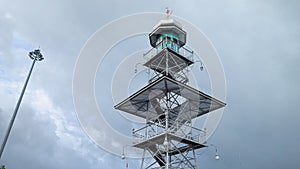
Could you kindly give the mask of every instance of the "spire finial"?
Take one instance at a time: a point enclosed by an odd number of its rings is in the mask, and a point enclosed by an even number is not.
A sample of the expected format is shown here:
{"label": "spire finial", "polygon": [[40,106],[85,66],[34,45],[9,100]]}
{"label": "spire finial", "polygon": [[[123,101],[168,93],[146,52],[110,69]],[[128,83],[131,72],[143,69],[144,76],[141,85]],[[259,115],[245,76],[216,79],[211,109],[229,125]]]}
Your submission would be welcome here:
{"label": "spire finial", "polygon": [[166,8],[166,15],[168,19],[172,14],[173,11],[171,10],[167,7]]}

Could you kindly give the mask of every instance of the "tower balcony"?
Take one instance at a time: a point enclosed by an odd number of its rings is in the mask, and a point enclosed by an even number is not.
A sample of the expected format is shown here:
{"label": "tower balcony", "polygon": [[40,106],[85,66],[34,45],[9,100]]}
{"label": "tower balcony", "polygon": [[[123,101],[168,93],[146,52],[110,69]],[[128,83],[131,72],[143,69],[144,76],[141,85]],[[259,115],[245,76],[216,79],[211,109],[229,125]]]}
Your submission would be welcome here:
{"label": "tower balcony", "polygon": [[143,65],[159,73],[164,74],[168,74],[173,75],[181,71],[186,68],[190,65],[193,64],[193,51],[190,50],[184,47],[180,47],[175,43],[172,41],[164,40],[159,43],[155,48],[153,48],[144,54],[144,57],[146,61]]}
{"label": "tower balcony", "polygon": [[174,141],[187,143],[202,144],[204,145],[206,142],[206,132],[200,129],[191,126],[191,124],[183,124],[182,125],[180,121],[177,121],[171,126],[166,129],[165,126],[162,125],[158,123],[154,123],[150,122],[145,126],[137,130],[133,130],[132,133],[133,145],[140,148],[151,147],[153,143],[160,144],[162,145],[165,139],[165,135],[166,136],[171,140],[175,140]]}

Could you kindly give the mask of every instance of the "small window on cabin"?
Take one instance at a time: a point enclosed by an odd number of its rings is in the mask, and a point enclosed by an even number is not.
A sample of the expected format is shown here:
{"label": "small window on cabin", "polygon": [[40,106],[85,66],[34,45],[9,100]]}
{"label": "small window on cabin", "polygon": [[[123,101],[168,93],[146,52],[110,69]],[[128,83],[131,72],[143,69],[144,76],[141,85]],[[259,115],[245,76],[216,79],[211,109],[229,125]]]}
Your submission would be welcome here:
{"label": "small window on cabin", "polygon": [[160,43],[157,47],[157,52],[160,52],[162,49],[162,44]]}
{"label": "small window on cabin", "polygon": [[156,44],[157,45],[162,41],[162,37],[161,36],[157,39]]}
{"label": "small window on cabin", "polygon": [[173,38],[173,41],[176,45],[178,43],[177,39]]}

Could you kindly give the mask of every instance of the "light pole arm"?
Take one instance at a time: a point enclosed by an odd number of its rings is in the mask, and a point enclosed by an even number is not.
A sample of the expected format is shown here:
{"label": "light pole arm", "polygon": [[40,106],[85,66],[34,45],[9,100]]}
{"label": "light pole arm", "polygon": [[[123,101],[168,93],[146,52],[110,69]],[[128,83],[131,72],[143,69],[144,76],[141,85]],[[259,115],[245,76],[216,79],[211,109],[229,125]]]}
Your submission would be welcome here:
{"label": "light pole arm", "polygon": [[214,147],[215,149],[215,159],[218,160],[220,159],[220,157],[216,146],[212,144],[210,146]]}

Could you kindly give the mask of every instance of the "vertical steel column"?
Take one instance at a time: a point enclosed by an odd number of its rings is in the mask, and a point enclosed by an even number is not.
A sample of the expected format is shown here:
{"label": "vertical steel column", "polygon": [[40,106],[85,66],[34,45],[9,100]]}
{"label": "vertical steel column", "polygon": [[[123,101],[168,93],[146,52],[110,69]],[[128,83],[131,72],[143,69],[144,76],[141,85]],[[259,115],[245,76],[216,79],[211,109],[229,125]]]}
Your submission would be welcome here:
{"label": "vertical steel column", "polygon": [[168,133],[169,121],[169,115],[168,117],[170,109],[169,106],[169,97],[168,90],[166,94],[167,104],[167,110],[165,114],[166,122],[166,127],[165,132],[166,134],[164,143],[166,147],[166,169],[169,169],[169,161],[170,163],[169,158],[169,141],[167,137]]}
{"label": "vertical steel column", "polygon": [[197,162],[196,154],[195,153],[195,149],[193,149],[193,153],[195,164],[194,168],[197,169],[198,169]]}
{"label": "vertical steel column", "polygon": [[141,168],[139,169],[143,169],[144,163],[144,161],[146,149],[144,149],[143,154],[141,165]]}
{"label": "vertical steel column", "polygon": [[169,62],[168,48],[165,48],[166,52],[166,75],[169,76],[169,69],[168,60]]}

